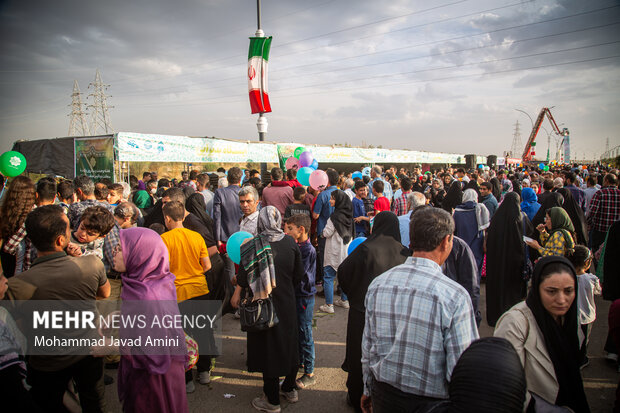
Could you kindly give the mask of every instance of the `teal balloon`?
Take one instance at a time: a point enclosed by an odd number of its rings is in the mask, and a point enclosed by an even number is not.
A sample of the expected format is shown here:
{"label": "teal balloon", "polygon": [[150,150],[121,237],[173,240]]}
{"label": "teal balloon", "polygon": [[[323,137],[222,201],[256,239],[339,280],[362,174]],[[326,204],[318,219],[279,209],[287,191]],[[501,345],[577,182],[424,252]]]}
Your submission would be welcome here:
{"label": "teal balloon", "polygon": [[351,241],[351,242],[348,247],[347,254],[349,255],[362,243],[368,238],[365,237],[358,237]]}
{"label": "teal balloon", "polygon": [[371,168],[369,167],[365,167],[364,169],[363,167],[362,174],[364,176],[370,176]]}
{"label": "teal balloon", "polygon": [[309,186],[310,184],[310,176],[314,171],[315,170],[310,167],[303,167],[298,170],[297,175],[297,179],[300,184],[304,186]]}
{"label": "teal balloon", "polygon": [[352,176],[353,179],[357,178],[362,179],[363,177],[362,173],[361,171],[357,171],[353,173]]}
{"label": "teal balloon", "polygon": [[238,231],[230,236],[226,244],[226,250],[231,260],[236,264],[240,264],[241,252],[241,245],[245,240],[249,238],[253,238],[253,235],[248,232],[244,231]]}
{"label": "teal balloon", "polygon": [[312,163],[309,167],[315,170],[318,169],[318,165],[319,165],[317,160],[315,158]]}
{"label": "teal balloon", "polygon": [[21,174],[25,171],[27,164],[26,159],[20,152],[14,151],[7,151],[0,156],[0,171],[4,176],[13,177],[17,176]]}

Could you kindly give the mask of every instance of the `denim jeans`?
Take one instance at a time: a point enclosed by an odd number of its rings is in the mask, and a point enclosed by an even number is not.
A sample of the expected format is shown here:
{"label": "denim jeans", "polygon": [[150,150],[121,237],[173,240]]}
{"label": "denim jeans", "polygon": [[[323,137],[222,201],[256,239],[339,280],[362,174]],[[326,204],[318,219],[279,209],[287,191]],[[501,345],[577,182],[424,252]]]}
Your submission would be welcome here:
{"label": "denim jeans", "polygon": [[315,356],[315,351],[312,328],[312,322],[314,306],[314,296],[310,296],[308,297],[296,297],[299,338],[299,346],[300,364],[304,364],[304,371],[307,375],[313,373]]}
{"label": "denim jeans", "polygon": [[[323,267],[324,278],[323,289],[324,287],[325,298],[326,304],[333,304],[334,283],[336,276],[337,272],[333,267],[329,266]],[[349,300],[344,292],[341,295],[341,299],[344,301]]]}

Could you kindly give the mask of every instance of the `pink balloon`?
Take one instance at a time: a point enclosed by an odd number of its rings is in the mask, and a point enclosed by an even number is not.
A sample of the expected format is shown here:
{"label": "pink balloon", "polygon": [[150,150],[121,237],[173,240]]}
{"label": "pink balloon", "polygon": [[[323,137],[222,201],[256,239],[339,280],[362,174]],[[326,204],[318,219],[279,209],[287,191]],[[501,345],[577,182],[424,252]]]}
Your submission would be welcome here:
{"label": "pink balloon", "polygon": [[305,151],[299,155],[299,163],[300,167],[308,167],[313,163],[314,159],[312,153],[309,151]]}
{"label": "pink balloon", "polygon": [[321,190],[325,189],[328,185],[328,177],[325,171],[321,170],[316,170],[310,175],[309,182],[311,187],[316,190]]}
{"label": "pink balloon", "polygon": [[293,157],[290,157],[286,160],[285,165],[285,166],[287,170],[292,169],[297,169],[299,168],[298,159],[297,159]]}

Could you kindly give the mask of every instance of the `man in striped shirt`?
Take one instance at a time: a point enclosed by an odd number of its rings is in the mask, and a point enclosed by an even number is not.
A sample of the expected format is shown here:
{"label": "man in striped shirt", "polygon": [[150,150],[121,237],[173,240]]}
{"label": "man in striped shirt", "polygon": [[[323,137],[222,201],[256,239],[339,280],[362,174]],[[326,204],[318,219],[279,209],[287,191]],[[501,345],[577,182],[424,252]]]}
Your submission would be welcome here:
{"label": "man in striped shirt", "polygon": [[454,223],[452,217],[445,211],[435,208],[425,208],[416,212],[411,220],[410,237],[413,254],[405,263],[389,270],[376,278],[369,286],[365,301],[366,314],[362,345],[362,366],[364,382],[364,393],[361,403],[362,410],[377,413],[397,411],[412,412],[426,402],[448,398],[448,383],[457,360],[470,343],[479,337],[470,297],[465,289],[442,273],[441,266],[450,254],[453,242]]}

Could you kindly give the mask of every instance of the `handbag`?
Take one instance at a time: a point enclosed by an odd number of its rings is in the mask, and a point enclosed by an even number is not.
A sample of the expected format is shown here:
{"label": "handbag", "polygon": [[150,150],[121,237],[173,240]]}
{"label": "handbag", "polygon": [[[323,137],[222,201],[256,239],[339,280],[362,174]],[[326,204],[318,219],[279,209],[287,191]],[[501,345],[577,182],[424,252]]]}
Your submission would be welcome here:
{"label": "handbag", "polygon": [[258,299],[252,302],[250,297],[245,299],[240,303],[239,309],[241,330],[247,332],[258,332],[267,330],[278,324],[279,320],[277,316],[271,295],[270,295],[265,299]]}

